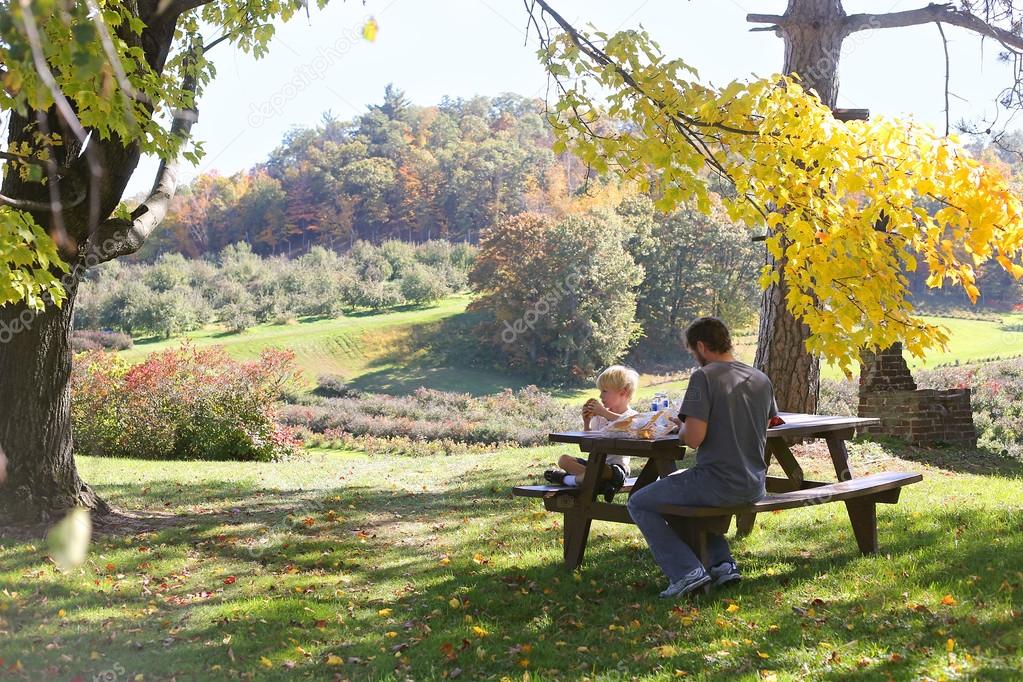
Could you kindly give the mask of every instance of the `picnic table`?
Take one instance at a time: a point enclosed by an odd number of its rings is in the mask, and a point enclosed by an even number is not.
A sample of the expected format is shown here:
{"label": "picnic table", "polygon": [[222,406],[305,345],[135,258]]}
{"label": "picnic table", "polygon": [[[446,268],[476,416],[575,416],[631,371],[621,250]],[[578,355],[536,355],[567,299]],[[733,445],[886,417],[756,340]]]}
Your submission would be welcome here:
{"label": "picnic table", "polygon": [[[896,502],[901,486],[921,480],[919,474],[879,474],[854,481],[848,460],[846,441],[853,437],[858,427],[878,425],[879,419],[794,413],[781,413],[784,424],[768,428],[765,455],[768,465],[773,456],[784,472],[784,477],[767,477],[768,498],[760,502],[733,509],[671,507],[661,513],[692,517],[701,523],[675,528],[692,544],[705,542],[705,532],[725,532],[734,514],[738,534],[752,532],[757,511],[770,511],[833,501],[845,501],[860,550],[865,553],[877,552],[875,502]],[[548,434],[551,442],[577,445],[588,457],[582,487],[539,485],[516,486],[514,495],[542,498],[547,510],[564,514],[564,564],[571,570],[582,563],[592,520],[633,523],[625,503],[597,501],[606,456],[613,454],[647,459],[637,477],[628,480],[623,492],[631,494],[661,477],[674,473],[685,454],[685,447],[676,434],[650,440],[615,438],[599,432],[569,431]],[[789,442],[823,438],[827,444],[838,484],[806,480],[802,469],[789,447]],[[695,531],[685,535],[684,528]]]}

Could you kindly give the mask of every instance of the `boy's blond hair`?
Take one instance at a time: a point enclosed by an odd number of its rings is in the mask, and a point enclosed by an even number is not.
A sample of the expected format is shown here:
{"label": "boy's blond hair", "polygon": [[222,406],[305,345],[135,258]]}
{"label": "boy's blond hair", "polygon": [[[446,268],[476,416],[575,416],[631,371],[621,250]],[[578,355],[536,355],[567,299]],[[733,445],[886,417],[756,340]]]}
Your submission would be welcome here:
{"label": "boy's blond hair", "polygon": [[629,396],[634,395],[639,385],[639,374],[634,369],[621,365],[614,365],[607,368],[600,373],[596,380],[597,387],[601,389],[622,390],[628,390]]}

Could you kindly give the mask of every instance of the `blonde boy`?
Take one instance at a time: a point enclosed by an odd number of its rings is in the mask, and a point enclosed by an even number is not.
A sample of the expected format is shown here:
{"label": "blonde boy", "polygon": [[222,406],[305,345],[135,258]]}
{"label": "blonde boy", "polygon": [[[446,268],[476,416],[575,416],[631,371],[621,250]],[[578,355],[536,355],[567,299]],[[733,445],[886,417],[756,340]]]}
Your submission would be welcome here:
{"label": "blonde boy", "polygon": [[[598,431],[620,417],[636,414],[636,410],[630,408],[630,402],[638,387],[639,375],[634,369],[620,365],[614,365],[601,372],[596,382],[601,398],[588,400],[582,407],[582,414],[584,431]],[[618,455],[609,455],[606,460],[602,480],[602,490],[605,500],[610,502],[623,485],[630,472],[629,458]],[[577,486],[582,484],[587,463],[586,459],[562,455],[557,463],[563,470],[547,470],[544,475],[546,480],[552,483]]]}

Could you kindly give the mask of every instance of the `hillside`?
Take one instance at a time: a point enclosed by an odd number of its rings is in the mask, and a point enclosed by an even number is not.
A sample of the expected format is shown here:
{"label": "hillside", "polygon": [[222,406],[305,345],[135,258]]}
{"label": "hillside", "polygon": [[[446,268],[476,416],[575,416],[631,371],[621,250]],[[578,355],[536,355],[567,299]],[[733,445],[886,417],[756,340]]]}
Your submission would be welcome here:
{"label": "hillside", "polygon": [[[431,307],[408,307],[381,313],[353,315],[335,319],[303,318],[294,324],[282,325],[262,324],[235,335],[214,324],[172,339],[138,339],[134,348],[122,353],[128,360],[137,360],[152,352],[179,345],[185,338],[199,347],[220,344],[236,359],[254,359],[263,347],[274,346],[293,349],[308,388],[312,388],[319,373],[340,374],[355,387],[370,391],[397,394],[409,392],[420,386],[479,395],[526,386],[530,381],[504,372],[468,367],[458,353],[455,339],[456,351],[439,358],[422,340],[453,329],[467,333],[466,308],[472,297],[467,295],[450,296]],[[953,334],[949,351],[933,354],[926,365],[912,358],[909,363],[913,369],[932,368],[941,364],[965,363],[1023,355],[1023,313],[1006,316],[1001,322],[928,316],[929,321],[947,325]],[[661,390],[681,393],[686,381],[644,373],[640,398]],[[743,335],[736,337],[740,358],[751,363],[755,352],[752,336]],[[588,388],[555,391],[556,395],[573,401],[591,393]],[[837,368],[825,367],[825,377],[842,378]]]}

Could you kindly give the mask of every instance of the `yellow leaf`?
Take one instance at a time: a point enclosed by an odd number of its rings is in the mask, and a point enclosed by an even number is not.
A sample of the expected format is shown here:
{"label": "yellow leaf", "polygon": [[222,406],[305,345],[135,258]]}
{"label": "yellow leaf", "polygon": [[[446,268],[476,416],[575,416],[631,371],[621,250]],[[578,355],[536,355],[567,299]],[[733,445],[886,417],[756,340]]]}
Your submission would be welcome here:
{"label": "yellow leaf", "polygon": [[338,666],[343,664],[343,659],[335,654],[330,654],[327,659],[326,663],[330,666]]}
{"label": "yellow leaf", "polygon": [[670,658],[676,656],[678,653],[678,648],[672,645],[663,645],[656,648],[657,653],[660,658]]}
{"label": "yellow leaf", "polygon": [[378,23],[374,17],[370,17],[363,26],[362,31],[362,35],[364,39],[370,42],[375,42],[379,27]]}
{"label": "yellow leaf", "polygon": [[740,608],[737,604],[733,603],[726,608],[726,612],[731,613],[739,612]]}
{"label": "yellow leaf", "polygon": [[391,615],[393,611],[389,608],[383,608],[378,611],[378,615],[382,617],[387,617]]}
{"label": "yellow leaf", "polygon": [[385,636],[389,638],[394,638],[398,636],[398,633],[395,631],[389,631],[385,633]]}
{"label": "yellow leaf", "polygon": [[483,627],[477,626],[472,626],[472,630],[477,636],[481,638],[486,637],[490,634]]}
{"label": "yellow leaf", "polygon": [[763,658],[761,659],[766,659],[770,658],[770,655],[766,653],[758,651],[757,653],[758,657]]}
{"label": "yellow leaf", "polygon": [[457,598],[454,597],[449,600],[449,606],[453,609],[457,609],[461,607],[461,601]]}
{"label": "yellow leaf", "polygon": [[446,566],[450,564],[451,562],[450,558],[446,555],[443,555],[439,561],[440,566]]}
{"label": "yellow leaf", "polygon": [[952,638],[949,638],[946,643],[946,650],[948,653],[952,653],[955,647],[956,640]]}
{"label": "yellow leaf", "polygon": [[272,668],[273,664],[271,660],[264,656],[259,659],[260,665],[266,668]]}

